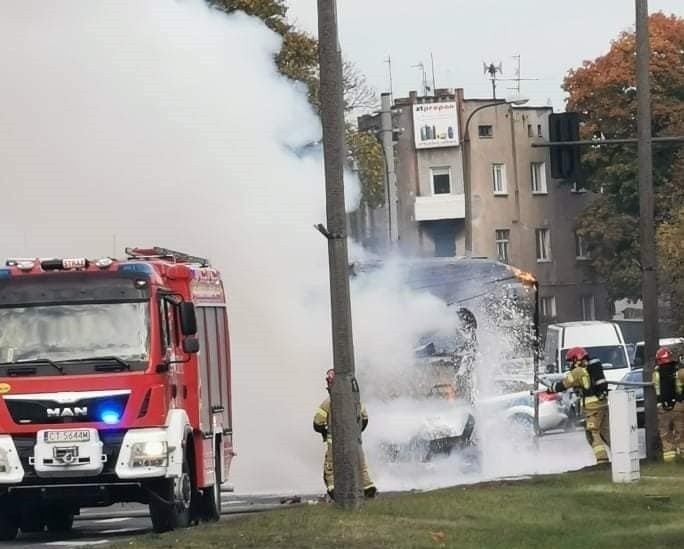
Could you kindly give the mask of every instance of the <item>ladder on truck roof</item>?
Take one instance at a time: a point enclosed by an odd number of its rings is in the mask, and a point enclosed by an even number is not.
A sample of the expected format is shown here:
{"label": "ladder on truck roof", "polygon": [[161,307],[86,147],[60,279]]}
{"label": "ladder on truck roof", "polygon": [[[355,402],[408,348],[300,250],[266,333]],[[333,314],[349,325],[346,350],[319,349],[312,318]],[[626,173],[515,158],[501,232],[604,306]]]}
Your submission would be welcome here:
{"label": "ladder on truck roof", "polygon": [[158,259],[162,259],[171,260],[177,263],[199,264],[202,267],[209,267],[210,263],[208,259],[199,257],[165,248],[155,246],[151,248],[125,248],[125,252],[129,259],[143,260]]}

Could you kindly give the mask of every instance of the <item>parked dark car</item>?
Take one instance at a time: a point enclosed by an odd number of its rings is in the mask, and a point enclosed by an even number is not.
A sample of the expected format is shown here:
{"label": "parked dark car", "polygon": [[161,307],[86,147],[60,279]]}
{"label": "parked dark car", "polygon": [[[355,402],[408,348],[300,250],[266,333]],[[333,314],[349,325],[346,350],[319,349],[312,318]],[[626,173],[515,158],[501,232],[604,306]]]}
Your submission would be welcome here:
{"label": "parked dark car", "polygon": [[[644,389],[641,387],[618,386],[617,390],[634,390],[636,396],[637,418],[637,423],[639,428],[644,428],[645,422],[644,409]],[[631,371],[624,376],[620,381],[627,382],[643,382],[643,369],[639,368]]]}

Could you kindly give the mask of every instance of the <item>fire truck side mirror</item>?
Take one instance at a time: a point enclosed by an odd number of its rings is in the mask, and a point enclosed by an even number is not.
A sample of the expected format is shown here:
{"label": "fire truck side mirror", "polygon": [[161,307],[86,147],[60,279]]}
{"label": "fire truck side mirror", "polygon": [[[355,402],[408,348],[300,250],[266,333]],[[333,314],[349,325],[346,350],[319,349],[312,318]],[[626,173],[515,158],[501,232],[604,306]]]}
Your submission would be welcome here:
{"label": "fire truck side mirror", "polygon": [[196,335],[197,331],[197,325],[195,309],[193,303],[184,301],[179,304],[181,332],[182,330],[183,335],[190,336]]}
{"label": "fire truck side mirror", "polygon": [[183,339],[182,346],[184,353],[189,354],[194,354],[199,352],[200,347],[198,338],[194,336],[188,336]]}

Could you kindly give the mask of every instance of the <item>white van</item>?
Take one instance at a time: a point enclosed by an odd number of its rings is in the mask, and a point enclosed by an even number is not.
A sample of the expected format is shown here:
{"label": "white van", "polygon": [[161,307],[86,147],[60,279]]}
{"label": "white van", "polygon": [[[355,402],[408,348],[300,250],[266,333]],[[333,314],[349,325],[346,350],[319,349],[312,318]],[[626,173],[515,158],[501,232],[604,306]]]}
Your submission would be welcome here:
{"label": "white van", "polygon": [[619,325],[605,321],[579,321],[548,325],[544,345],[544,353],[547,373],[562,373],[568,370],[568,365],[565,360],[565,355],[568,349],[574,347],[582,347],[588,351],[590,358],[598,358],[602,363],[607,381],[619,381],[630,369],[630,363],[628,351]]}
{"label": "white van", "polygon": [[[674,338],[659,338],[659,347],[669,347],[675,354],[680,353],[684,350],[684,338],[678,337]],[[636,342],[632,363],[632,367],[635,369],[644,367],[645,363],[645,341]],[[679,357],[680,361],[681,357]]]}

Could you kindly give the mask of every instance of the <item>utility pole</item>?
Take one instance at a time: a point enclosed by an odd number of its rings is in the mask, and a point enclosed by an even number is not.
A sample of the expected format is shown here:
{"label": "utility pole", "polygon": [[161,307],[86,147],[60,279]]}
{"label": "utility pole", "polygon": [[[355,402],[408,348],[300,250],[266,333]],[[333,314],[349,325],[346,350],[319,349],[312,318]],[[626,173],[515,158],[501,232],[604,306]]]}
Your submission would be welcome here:
{"label": "utility pole", "polygon": [[341,50],[338,38],[336,0],[318,0],[318,28],[320,75],[320,94],[325,170],[327,229],[319,225],[318,229],[328,240],[330,283],[334,381],[331,388],[331,428],[333,451],[335,501],[339,507],[351,509],[359,506],[362,498],[359,474],[359,462],[361,435],[359,390],[354,374],[354,353],[353,344],[343,176],[345,153],[345,133]]}
{"label": "utility pole", "polygon": [[388,66],[389,80],[389,89],[390,97],[393,98],[393,84],[392,67],[391,56],[388,55],[388,56],[385,61],[386,62]]}
{"label": "utility pole", "polygon": [[434,58],[432,52],[430,54],[431,61],[432,75],[432,84],[433,96],[436,89],[436,84],[435,69]]}
{"label": "utility pole", "polygon": [[393,130],[391,107],[391,97],[389,93],[381,93],[381,141],[385,162],[387,189],[388,234],[389,242],[387,248],[391,250],[396,244],[399,238],[398,227],[398,212],[397,189],[394,161]]}
{"label": "utility pole", "polygon": [[[655,231],[652,154],[652,125],[649,69],[650,55],[647,0],[636,0],[636,54],[638,141],[638,167],[640,214],[640,238],[642,281],[642,293],[645,345],[644,382],[651,382],[653,373],[653,363],[659,340],[658,317],[656,244]],[[657,411],[655,391],[652,386],[646,386],[645,391],[645,416],[646,452],[648,460],[656,460],[658,453]]]}

